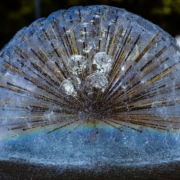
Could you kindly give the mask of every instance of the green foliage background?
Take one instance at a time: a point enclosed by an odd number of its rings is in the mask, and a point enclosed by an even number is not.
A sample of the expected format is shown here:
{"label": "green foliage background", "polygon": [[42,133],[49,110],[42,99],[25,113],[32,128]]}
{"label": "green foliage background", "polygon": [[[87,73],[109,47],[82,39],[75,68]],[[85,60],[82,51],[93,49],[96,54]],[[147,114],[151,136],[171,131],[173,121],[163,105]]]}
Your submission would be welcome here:
{"label": "green foliage background", "polygon": [[[137,14],[145,18],[158,25],[173,36],[180,34],[180,0],[41,0],[41,17],[47,17],[51,13],[59,9],[66,9],[72,6],[83,5],[81,6],[94,5],[101,5],[101,4],[114,6],[122,8]],[[35,20],[34,10],[35,10],[34,4],[34,0],[0,0],[0,20],[1,24],[0,29],[0,49],[12,38],[15,33],[23,27],[28,25]]]}

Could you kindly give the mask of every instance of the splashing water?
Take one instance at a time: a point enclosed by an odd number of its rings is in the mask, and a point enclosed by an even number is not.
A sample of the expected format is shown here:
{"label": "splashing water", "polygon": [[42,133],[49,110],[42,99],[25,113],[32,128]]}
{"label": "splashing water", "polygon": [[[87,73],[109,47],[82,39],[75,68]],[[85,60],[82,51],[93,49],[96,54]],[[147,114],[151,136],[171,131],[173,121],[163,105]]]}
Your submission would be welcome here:
{"label": "splashing water", "polygon": [[180,88],[179,78],[180,70],[180,48],[172,37],[158,27],[138,16],[121,9],[107,6],[90,6],[86,7],[76,7],[66,10],[60,10],[50,15],[47,19],[43,18],[36,21],[28,27],[21,29],[14,37],[0,52],[0,138],[1,160],[25,160],[29,162],[60,165],[65,168],[69,166],[91,167],[97,164],[107,164],[121,166],[147,163],[151,164],[172,161],[180,157],[180,136],[179,132],[180,126],[179,96]]}

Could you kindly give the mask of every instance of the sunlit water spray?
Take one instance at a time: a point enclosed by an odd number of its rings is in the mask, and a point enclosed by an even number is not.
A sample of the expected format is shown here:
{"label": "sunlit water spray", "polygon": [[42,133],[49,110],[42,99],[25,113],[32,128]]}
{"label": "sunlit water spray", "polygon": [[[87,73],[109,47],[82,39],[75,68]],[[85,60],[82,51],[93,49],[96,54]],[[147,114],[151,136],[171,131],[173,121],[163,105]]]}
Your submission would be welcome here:
{"label": "sunlit water spray", "polygon": [[112,165],[119,166],[160,163],[178,160],[180,156],[180,137],[179,132],[180,126],[179,95],[180,84],[179,80],[180,68],[180,48],[172,37],[158,27],[138,16],[121,9],[107,6],[90,6],[86,7],[74,7],[68,10],[61,10],[52,14],[46,19],[40,19],[18,32],[10,42],[0,51],[0,150],[0,160],[14,160],[26,161],[30,163],[38,163],[60,165],[64,167],[71,166],[91,167],[98,165]]}

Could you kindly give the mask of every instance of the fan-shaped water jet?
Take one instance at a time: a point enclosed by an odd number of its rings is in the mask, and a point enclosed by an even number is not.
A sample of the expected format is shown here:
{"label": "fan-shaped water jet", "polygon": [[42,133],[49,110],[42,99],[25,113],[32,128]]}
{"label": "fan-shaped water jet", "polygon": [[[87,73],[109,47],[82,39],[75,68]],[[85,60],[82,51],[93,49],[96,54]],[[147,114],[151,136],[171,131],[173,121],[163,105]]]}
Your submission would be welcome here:
{"label": "fan-shaped water jet", "polygon": [[180,142],[179,130],[180,126],[179,96],[180,92],[179,76],[180,72],[180,49],[176,42],[171,36],[155,25],[138,16],[118,8],[106,6],[90,6],[86,7],[75,7],[68,10],[60,10],[52,14],[47,18],[41,18],[18,32],[14,37],[0,52],[0,136],[1,160],[23,159],[34,163],[55,164],[65,168],[69,166],[78,166],[89,168],[97,164],[122,166],[156,162],[171,161],[179,158]]}

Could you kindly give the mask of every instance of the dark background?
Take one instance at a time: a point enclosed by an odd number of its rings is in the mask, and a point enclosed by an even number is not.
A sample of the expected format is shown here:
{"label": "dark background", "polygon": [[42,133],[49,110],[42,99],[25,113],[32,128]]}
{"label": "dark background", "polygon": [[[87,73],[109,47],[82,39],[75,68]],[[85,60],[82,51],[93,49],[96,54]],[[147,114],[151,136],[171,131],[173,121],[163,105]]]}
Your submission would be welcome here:
{"label": "dark background", "polygon": [[[101,4],[119,7],[127,10],[137,14],[145,18],[158,25],[166,31],[170,33],[174,37],[180,34],[180,0],[0,0],[0,20],[1,24],[0,29],[0,49],[12,38],[15,33],[23,27],[27,26],[31,23],[38,17],[47,17],[51,13],[59,9],[66,9],[72,6],[83,5],[81,6],[94,5],[101,5]],[[35,3],[40,2],[40,6],[37,13],[35,13]]]}

